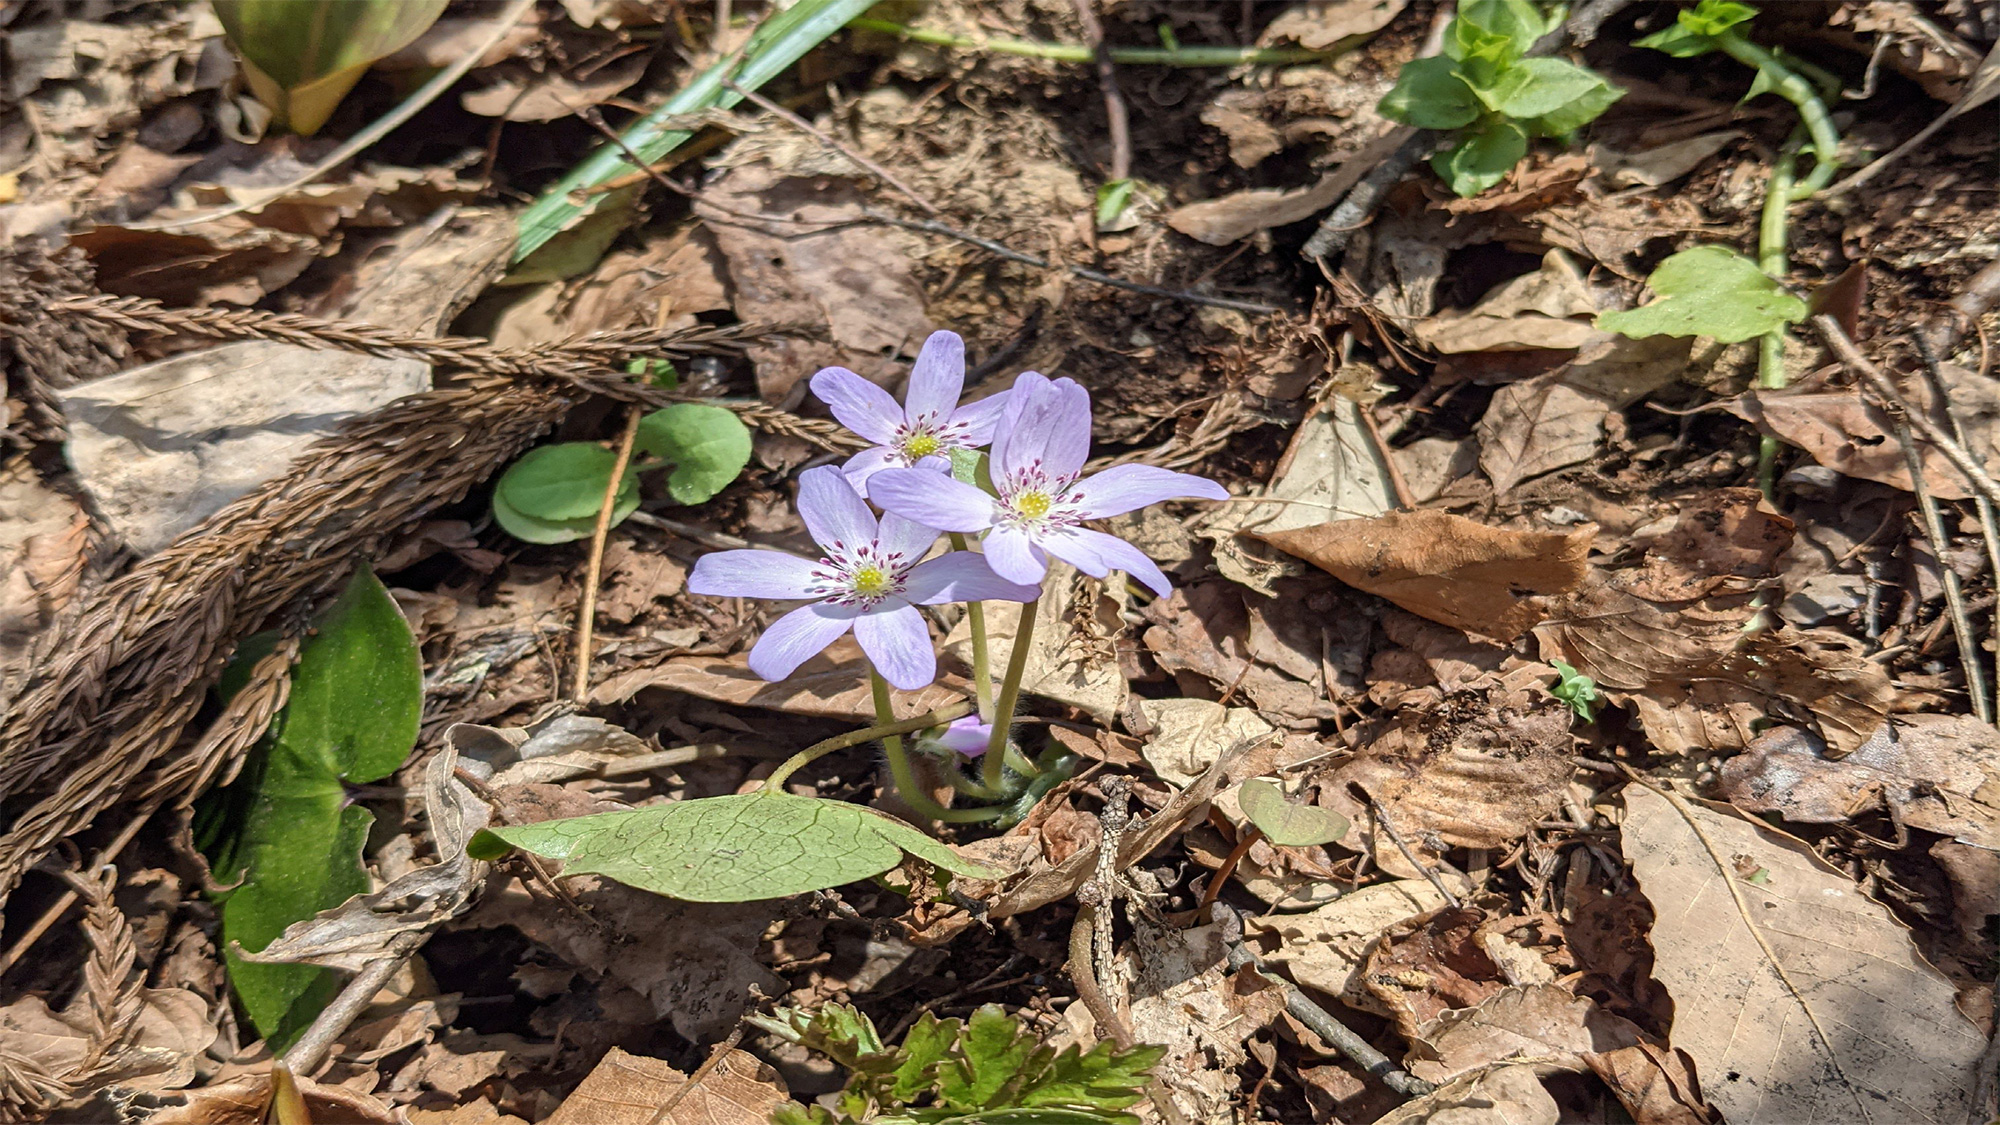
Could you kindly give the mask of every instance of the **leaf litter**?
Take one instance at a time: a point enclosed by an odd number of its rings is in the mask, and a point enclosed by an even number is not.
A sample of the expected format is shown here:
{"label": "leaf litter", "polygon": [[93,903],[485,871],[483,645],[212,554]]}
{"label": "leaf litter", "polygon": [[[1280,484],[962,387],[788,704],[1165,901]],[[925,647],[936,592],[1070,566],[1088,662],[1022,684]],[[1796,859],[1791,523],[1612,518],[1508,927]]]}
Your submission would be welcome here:
{"label": "leaf litter", "polygon": [[[1790,119],[1724,68],[1631,68],[1621,45],[1660,27],[1633,8],[1572,54],[1627,92],[1569,146],[1542,141],[1492,190],[1460,200],[1420,165],[1320,264],[1296,259],[1316,221],[1403,143],[1373,108],[1431,31],[1428,12],[1367,0],[1141,14],[1098,5],[1107,44],[1238,44],[1326,53],[1228,71],[1117,63],[1134,204],[1102,225],[1092,203],[1118,158],[1095,68],[993,48],[1002,40],[1086,41],[1073,5],[942,2],[906,16],[927,41],[853,31],[765,90],[833,144],[748,104],[689,115],[668,191],[636,174],[555,267],[502,283],[519,205],[601,141],[582,108],[622,124],[742,39],[700,13],[573,0],[520,23],[421,119],[312,183],[233,215],[391,107],[402,76],[468,50],[487,22],[454,15],[359,86],[317,139],[267,132],[212,19],[150,5],[91,19],[45,6],[5,15],[14,110],[0,109],[1,353],[0,689],[18,701],[0,742],[6,932],[0,1096],[12,1117],[157,1104],[159,1120],[262,1120],[272,1059],[228,991],[220,929],[175,839],[190,780],[229,777],[275,696],[223,711],[205,694],[226,653],[257,629],[305,623],[358,559],[374,561],[417,634],[427,690],[417,751],[396,775],[344,790],[373,813],[365,890],[264,951],[356,973],[427,937],[297,1084],[314,1119],[430,1122],[759,1121],[842,1088],[826,1061],[743,1018],[850,1003],[882,1027],[984,1011],[1085,1050],[1109,1033],[1068,972],[1074,923],[1115,838],[1110,1002],[1129,1032],[1166,1050],[1142,1119],[1392,1121],[1954,1120],[1995,1110],[1972,1073],[1992,1021],[1993,747],[1952,634],[1967,621],[1985,663],[1994,583],[1974,480],[1936,439],[1915,437],[1917,473],[1952,541],[1928,543],[1897,417],[1915,415],[1992,471],[1990,197],[1955,169],[1991,155],[1991,136],[1954,124],[1829,207],[1792,206],[1788,271],[1768,279],[1754,260],[1763,188]],[[701,554],[744,545],[807,550],[792,482],[840,441],[801,381],[836,362],[890,390],[933,327],[965,334],[975,399],[1027,368],[1078,380],[1098,401],[1094,453],[1219,478],[1233,499],[1114,521],[1172,574],[1170,597],[1062,570],[1035,610],[1024,737],[1077,757],[1007,828],[911,825],[867,745],[839,750],[765,795],[757,784],[788,753],[874,721],[859,648],[844,641],[779,685],[747,668],[766,611],[684,589]],[[614,449],[625,406],[602,393],[632,352],[541,375],[440,361],[438,338],[469,335],[537,353],[585,332],[700,332],[748,325],[744,345],[675,353],[657,388],[757,419],[744,473],[705,501],[652,473],[604,549],[585,689],[570,692],[590,544],[527,546],[484,522],[489,481],[539,435]],[[1774,7],[1748,33],[1843,79],[1856,146],[1915,135],[1973,75],[1994,33],[1956,5],[1844,2],[1816,27]],[[1842,323],[1895,378],[1902,402],[1860,388],[1803,327],[1790,330],[1787,386],[1756,385],[1754,343],[1858,262],[1868,279]],[[936,615],[945,676],[893,703],[899,718],[970,701],[970,620]],[[704,815],[805,809],[758,852],[769,901],[727,902],[753,876]],[[641,826],[648,846],[580,853],[548,821],[583,814]],[[105,293],[184,310],[171,335],[65,305]],[[1286,1001],[1280,980],[1385,1053],[1380,1065],[1350,1057]],[[1108,838],[1100,807],[1129,780],[1140,819]],[[534,846],[488,863],[465,849],[481,829]],[[289,314],[301,335],[230,336],[260,313]],[[1221,908],[1250,910],[1241,951],[1217,936]],[[325,320],[368,322],[395,339],[359,345]],[[996,602],[981,625],[1011,638],[1021,613]],[[1755,465],[1764,438],[1781,451],[1768,494]],[[1066,266],[1166,291],[1114,289]],[[932,220],[1020,253],[939,235]],[[1932,330],[1933,371],[1907,330]]]}

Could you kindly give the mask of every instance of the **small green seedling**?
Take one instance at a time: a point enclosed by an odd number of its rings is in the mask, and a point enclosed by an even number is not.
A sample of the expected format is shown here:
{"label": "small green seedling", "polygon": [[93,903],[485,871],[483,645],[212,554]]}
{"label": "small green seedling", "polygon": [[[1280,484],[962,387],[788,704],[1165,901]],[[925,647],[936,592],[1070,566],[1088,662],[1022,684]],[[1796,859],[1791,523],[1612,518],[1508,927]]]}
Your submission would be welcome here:
{"label": "small green seedling", "polygon": [[1597,328],[1631,337],[1668,336],[1707,336],[1728,344],[1759,337],[1807,317],[1807,302],[1787,292],[1749,259],[1722,246],[1703,245],[1669,256],[1647,279],[1657,299],[1636,309],[1601,313],[1596,319]]}
{"label": "small green seedling", "polygon": [[1271,843],[1282,846],[1305,847],[1332,842],[1343,837],[1350,827],[1349,821],[1342,815],[1330,809],[1296,803],[1287,799],[1279,783],[1271,779],[1257,778],[1243,782],[1238,793],[1239,804],[1245,815]]}
{"label": "small green seedling", "polygon": [[1560,659],[1551,662],[1558,675],[1558,682],[1548,689],[1551,696],[1569,706],[1578,718],[1585,722],[1594,722],[1594,709],[1599,697],[1594,680]]}
{"label": "small green seedling", "polygon": [[851,1006],[830,1004],[815,1011],[781,1008],[770,1016],[751,1016],[749,1022],[782,1038],[826,1054],[851,1072],[833,1107],[788,1103],[773,1114],[775,1125],[916,1125],[1137,1125],[1139,1118],[1123,1110],[1139,1101],[1165,1048],[1144,1045],[1120,1052],[1107,1040],[1083,1052],[1074,1044],[1057,1053],[1036,1031],[992,1004],[978,1008],[966,1022],[922,1013],[898,1046],[888,1047],[869,1018]]}
{"label": "small green seedling", "polygon": [[[748,464],[752,446],[749,431],[732,411],[705,403],[677,403],[643,417],[634,440],[634,463],[628,466],[613,503],[612,522],[615,527],[639,507],[637,474],[655,469],[669,469],[665,490],[678,504],[704,503],[733,481]],[[537,447],[504,471],[492,494],[492,514],[504,530],[526,542],[552,544],[590,537],[617,459],[612,451],[592,442],[571,442]]]}
{"label": "small green seedling", "polygon": [[1471,197],[1499,182],[1526,154],[1530,137],[1566,137],[1611,107],[1624,93],[1590,70],[1556,58],[1526,58],[1527,49],[1560,23],[1560,15],[1547,15],[1528,0],[1470,0],[1445,32],[1442,55],[1416,59],[1404,66],[1393,89],[1379,101],[1378,112],[1393,120],[1422,128],[1453,132],[1453,143],[1432,157],[1432,166],[1460,197]]}

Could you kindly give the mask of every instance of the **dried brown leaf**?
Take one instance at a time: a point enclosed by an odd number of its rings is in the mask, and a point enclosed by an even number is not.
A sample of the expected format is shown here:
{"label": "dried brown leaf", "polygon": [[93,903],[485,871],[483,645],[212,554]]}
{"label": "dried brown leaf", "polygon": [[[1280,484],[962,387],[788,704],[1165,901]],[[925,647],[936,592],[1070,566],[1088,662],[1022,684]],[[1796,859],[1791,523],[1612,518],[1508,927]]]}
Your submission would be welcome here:
{"label": "dried brown leaf", "polygon": [[1492,482],[1496,496],[1504,496],[1520,481],[1592,458],[1605,432],[1605,420],[1611,408],[1608,401],[1567,384],[1559,372],[1501,387],[1474,429],[1480,440],[1479,465]]}
{"label": "dried brown leaf", "polygon": [[[662,688],[724,703],[873,724],[874,714],[865,658],[851,637],[844,637],[803,665],[795,674],[781,682],[768,682],[748,669],[747,652],[725,657],[684,656],[671,658],[653,667],[635,669],[606,678],[591,689],[591,702],[602,705],[625,702],[646,688]],[[948,673],[920,692],[896,692],[894,703],[899,718],[911,717],[972,696],[971,682]]]}
{"label": "dried brown leaf", "polygon": [[1972,1093],[1986,1037],[1955,1009],[1955,987],[1919,956],[1907,930],[1842,874],[1822,863],[1807,845],[1726,810],[1672,798],[1634,783],[1625,790],[1627,812],[1620,830],[1624,848],[1641,888],[1658,913],[1651,937],[1657,958],[1654,973],[1676,1000],[1671,1042],[1696,1060],[1706,1097],[1731,1121],[1963,1122],[1972,1112]]}
{"label": "dried brown leaf", "polygon": [[1590,1068],[1589,1056],[1636,1045],[1640,1041],[1636,1028],[1623,1018],[1606,1013],[1590,998],[1577,996],[1558,984],[1548,983],[1522,987],[1507,987],[1471,1008],[1446,1011],[1419,1027],[1407,1066],[1413,1075],[1441,1085],[1463,1074],[1499,1062],[1525,1062],[1545,1071],[1580,1072]]}
{"label": "dried brown leaf", "polygon": [[1778,560],[1791,546],[1795,526],[1792,520],[1777,512],[1756,488],[1722,488],[1684,501],[1673,528],[1649,544],[1642,572],[1624,577],[1623,587],[1635,595],[1657,602],[1689,601],[1717,594],[1743,592],[1778,573]]}
{"label": "dried brown leaf", "polygon": [[1410,1101],[1377,1119],[1376,1125],[1557,1125],[1560,1107],[1543,1087],[1532,1066],[1502,1065],[1462,1077],[1433,1092]]}
{"label": "dried brown leaf", "polygon": [[1888,722],[1850,754],[1834,761],[1823,753],[1825,743],[1808,733],[1791,728],[1769,730],[1751,743],[1746,752],[1721,764],[1722,796],[1747,813],[1776,813],[1796,823],[1843,823],[1872,810],[1886,810],[1897,822],[1990,849],[2000,849],[2000,773],[2000,731],[1971,717],[1913,713]]}
{"label": "dried brown leaf", "polygon": [[1366,996],[1362,981],[1363,965],[1382,934],[1396,924],[1444,906],[1443,896],[1425,879],[1409,879],[1379,883],[1361,888],[1304,914],[1268,914],[1250,920],[1251,929],[1279,937],[1281,947],[1263,957],[1264,961],[1286,967],[1295,981],[1354,1004]]}
{"label": "dried brown leaf", "polygon": [[[146,1118],[152,1125],[264,1125],[270,1119],[271,1081],[269,1075],[247,1075],[188,1092],[182,1104],[170,1104]],[[303,1077],[294,1078],[313,1122],[340,1122],[344,1125],[402,1125],[401,1115],[371,1095],[339,1085],[318,1083]]]}
{"label": "dried brown leaf", "polygon": [[1455,515],[1436,511],[1396,512],[1372,519],[1338,521],[1288,531],[1253,534],[1330,572],[1351,586],[1379,595],[1420,616],[1501,641],[1512,640],[1548,616],[1547,599],[1573,590],[1585,577],[1587,554],[1597,528],[1591,523],[1567,532],[1520,532],[1489,527]]}
{"label": "dried brown leaf", "polygon": [[[543,1125],[767,1125],[773,1111],[790,1097],[778,1072],[744,1050],[732,1050],[690,1087],[690,1078],[663,1060],[633,1055],[614,1046]],[[660,1113],[669,1101],[676,1101],[672,1108]]]}

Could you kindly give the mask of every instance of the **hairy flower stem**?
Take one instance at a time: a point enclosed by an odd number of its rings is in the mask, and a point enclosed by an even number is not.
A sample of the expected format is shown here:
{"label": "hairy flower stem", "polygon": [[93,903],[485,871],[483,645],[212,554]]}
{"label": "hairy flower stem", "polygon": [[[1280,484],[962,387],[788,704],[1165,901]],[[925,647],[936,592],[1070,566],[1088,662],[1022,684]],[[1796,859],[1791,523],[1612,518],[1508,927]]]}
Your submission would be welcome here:
{"label": "hairy flower stem", "polygon": [[945,706],[919,716],[846,733],[816,743],[782,762],[760,785],[760,790],[777,790],[800,768],[827,754],[879,738],[894,736],[948,723],[971,712],[971,706],[961,702]]}
{"label": "hairy flower stem", "polygon": [[1004,785],[1007,749],[1011,726],[1017,705],[1028,654],[1032,644],[1038,601],[1021,603],[1013,645],[992,724],[992,732],[986,753],[982,761],[982,782],[989,789],[1000,790]]}
{"label": "hairy flower stem", "polygon": [[[920,816],[943,823],[970,823],[994,820],[1004,815],[1004,809],[997,806],[963,809],[950,809],[940,804],[928,794],[918,781],[900,734],[890,734],[882,740],[894,783],[902,799]],[[886,727],[895,724],[888,684],[871,665],[869,674],[874,705],[879,725]]]}
{"label": "hairy flower stem", "polygon": [[[974,681],[979,715],[982,721],[991,722],[993,715],[992,683],[988,639],[982,603],[975,600],[966,602],[967,620],[971,638]],[[968,541],[962,533],[949,533],[949,541],[955,551],[969,551]]]}
{"label": "hairy flower stem", "polygon": [[[1788,270],[1786,208],[1791,200],[1796,168],[1796,152],[1789,146],[1774,163],[1760,220],[1758,266],[1766,275],[1781,283]],[[1783,388],[1788,382],[1783,360],[1787,331],[1781,325],[1759,339],[1758,386],[1767,389]],[[1776,459],[1779,443],[1775,437],[1766,434],[1760,441],[1758,468],[1759,488],[1768,500],[1774,496]]]}

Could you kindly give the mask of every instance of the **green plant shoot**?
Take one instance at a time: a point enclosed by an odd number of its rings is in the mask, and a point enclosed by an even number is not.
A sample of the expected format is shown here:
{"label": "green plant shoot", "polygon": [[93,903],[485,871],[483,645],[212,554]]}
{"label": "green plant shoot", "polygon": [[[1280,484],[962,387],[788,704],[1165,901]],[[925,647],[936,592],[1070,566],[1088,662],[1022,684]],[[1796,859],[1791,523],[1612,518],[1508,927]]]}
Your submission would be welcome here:
{"label": "green plant shoot", "polygon": [[306,136],[316,132],[372,63],[408,45],[433,24],[445,8],[448,0],[214,0],[213,6],[228,39],[243,60],[245,78],[256,97],[272,111],[274,123]]}
{"label": "green plant shoot", "polygon": [[[377,781],[399,769],[416,744],[422,703],[422,671],[417,645],[405,619],[379,580],[364,567],[319,620],[294,669],[289,699],[235,783],[205,799],[199,815],[199,834],[218,883],[232,888],[220,894],[222,933],[230,982],[256,1030],[280,1050],[306,1028],[338,988],[332,972],[315,966],[247,963],[234,950],[260,951],[289,926],[371,888],[360,854],[374,816],[348,800],[346,784]],[[269,649],[269,639],[247,647],[224,686],[240,686],[249,661]]]}
{"label": "green plant shoot", "polygon": [[1558,682],[1548,689],[1551,696],[1568,705],[1578,718],[1585,722],[1594,722],[1594,708],[1599,696],[1593,679],[1581,673],[1565,662],[1558,659],[1551,662],[1558,674]]}
{"label": "green plant shoot", "polygon": [[1463,198],[1475,195],[1498,183],[1525,156],[1532,137],[1565,137],[1597,117],[1624,94],[1593,71],[1557,58],[1526,58],[1526,52],[1561,21],[1526,0],[1470,0],[1446,30],[1442,55],[1416,59],[1404,66],[1393,89],[1381,99],[1377,109],[1386,117],[1415,127],[1452,132],[1451,143],[1431,158],[1434,170]]}
{"label": "green plant shoot", "polygon": [[851,1073],[833,1108],[792,1104],[780,1107],[773,1119],[780,1125],[855,1125],[860,1122],[930,1123],[934,1125],[1136,1125],[1140,1118],[1123,1111],[1140,1100],[1165,1048],[1143,1045],[1124,1052],[1103,1041],[1085,1053],[1073,1044],[1059,1053],[1030,1028],[992,1004],[977,1009],[966,1022],[922,1013],[898,1046],[887,1046],[869,1018],[851,1006],[830,1004],[815,1012],[782,1008],[769,1016],[750,1016],[749,1022],[786,1039],[826,1054]]}

